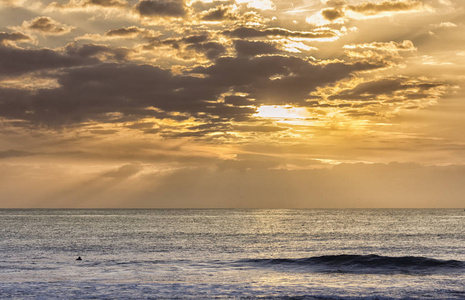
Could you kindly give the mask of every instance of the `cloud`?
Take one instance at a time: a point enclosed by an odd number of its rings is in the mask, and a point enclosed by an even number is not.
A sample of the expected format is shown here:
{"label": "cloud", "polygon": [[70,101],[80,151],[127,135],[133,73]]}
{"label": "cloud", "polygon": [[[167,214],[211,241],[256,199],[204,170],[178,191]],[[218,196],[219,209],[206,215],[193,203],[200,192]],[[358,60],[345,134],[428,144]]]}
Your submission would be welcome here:
{"label": "cloud", "polygon": [[[215,88],[206,89],[202,86],[200,79],[185,77],[174,77],[170,72],[156,67],[129,65],[104,64],[86,68],[72,69],[60,74],[58,80],[60,87],[55,89],[41,90],[33,94],[26,91],[2,90],[0,94],[5,97],[0,102],[2,115],[15,118],[26,119],[39,123],[60,125],[70,123],[79,123],[90,119],[113,122],[114,117],[113,113],[116,112],[128,117],[133,116],[143,117],[148,116],[160,116],[158,112],[146,109],[151,106],[170,111],[189,111],[193,113],[197,111],[204,111],[207,104],[202,102],[204,95],[211,99],[214,98]],[[83,61],[87,59],[88,53],[80,54],[73,54],[72,58],[81,56]],[[169,114],[163,114],[159,117],[169,117]],[[175,92],[180,88],[186,91]],[[31,68],[31,64],[26,64],[27,68]]]}
{"label": "cloud", "polygon": [[123,7],[127,6],[127,2],[123,0],[87,0],[82,3],[83,6],[92,6],[111,7]]}
{"label": "cloud", "polygon": [[324,18],[329,21],[333,21],[340,18],[344,17],[344,13],[342,10],[335,8],[329,8],[321,10],[321,13]]}
{"label": "cloud", "polygon": [[105,33],[106,36],[133,36],[142,33],[143,31],[142,29],[135,26],[130,26],[132,27],[125,28],[121,28],[110,30]]}
{"label": "cloud", "polygon": [[389,42],[376,42],[360,44],[345,45],[343,48],[346,49],[368,49],[384,51],[416,51],[417,49],[412,42],[413,41],[407,40],[402,41],[404,42],[398,43],[393,41]]}
{"label": "cloud", "polygon": [[325,4],[330,7],[321,10],[317,13],[307,18],[306,21],[309,23],[321,26],[333,23],[344,23],[351,18],[359,19],[360,15],[364,17],[383,16],[389,14],[424,9],[422,2],[415,0],[394,0],[395,1],[369,2],[364,2],[357,4],[350,5],[346,4],[346,1],[326,1]]}
{"label": "cloud", "polygon": [[136,45],[131,50],[137,51],[137,48],[142,48],[140,43],[149,42],[159,42],[159,38],[162,34],[158,31],[136,26],[131,26],[127,27],[123,27],[107,30],[103,35],[95,33],[91,34],[88,33],[74,38],[75,41],[81,41],[79,40],[98,42],[105,42],[110,43],[113,45],[117,44],[123,45],[130,41]]}
{"label": "cloud", "polygon": [[411,40],[405,40],[399,43],[394,41],[388,42],[375,42],[360,44],[343,45],[343,49],[348,57],[359,60],[362,59],[367,59],[373,62],[378,61],[390,66],[397,66],[405,61],[405,56],[413,56],[417,49]]}
{"label": "cloud", "polygon": [[126,59],[130,51],[130,49],[118,47],[120,48],[105,46],[107,45],[89,44],[80,45],[75,42],[67,45],[65,49],[67,54],[74,57],[91,58],[97,58],[101,61],[105,61],[113,59],[119,61]]}
{"label": "cloud", "polygon": [[143,17],[183,17],[186,13],[186,12],[183,0],[141,0],[135,7],[136,11]]}
{"label": "cloud", "polygon": [[115,8],[123,8],[127,7],[128,3],[124,0],[70,0],[67,4],[62,4],[55,2],[53,2],[48,5],[49,8],[74,9],[94,7],[110,9]]}
{"label": "cloud", "polygon": [[13,42],[14,43],[15,42],[30,41],[31,39],[32,38],[20,32],[7,33],[5,32],[0,32],[0,45],[4,45],[7,46]]}
{"label": "cloud", "polygon": [[274,46],[268,43],[259,41],[250,41],[240,40],[236,40],[233,42],[235,48],[238,55],[239,56],[255,56],[261,54],[273,54],[281,52]]}
{"label": "cloud", "polygon": [[16,0],[1,0],[0,3],[0,5],[5,6],[14,6],[14,3],[18,1]]}
{"label": "cloud", "polygon": [[438,24],[433,24],[432,27],[435,28],[454,28],[458,27],[458,25],[452,22],[442,22]]}
{"label": "cloud", "polygon": [[[3,70],[9,74],[16,74],[49,68],[62,69],[55,76],[60,87],[32,92],[17,90],[1,90],[4,97],[0,103],[0,113],[6,117],[26,120],[55,126],[65,124],[85,122],[91,120],[102,122],[115,122],[115,113],[121,114],[116,120],[122,121],[126,119],[150,117],[187,119],[191,116],[206,120],[217,120],[222,122],[230,120],[247,120],[256,112],[256,108],[230,105],[238,102],[240,98],[225,97],[225,103],[217,102],[226,93],[243,93],[255,100],[253,105],[268,104],[287,104],[291,103],[305,106],[310,92],[348,77],[354,72],[375,69],[383,66],[369,63],[350,63],[338,62],[322,64],[315,64],[298,58],[282,56],[244,57],[219,57],[211,66],[195,68],[188,74],[174,75],[168,70],[146,65],[116,64],[97,64],[97,57],[103,54],[123,59],[126,52],[119,54],[116,49],[93,44],[80,46],[71,43],[64,54],[59,54],[50,50],[24,50],[0,48],[6,52]],[[216,58],[219,52],[207,42],[188,44],[195,45]],[[24,65],[8,64],[9,58],[17,62],[21,56]],[[189,37],[188,41],[194,42],[204,39]],[[79,68],[63,69],[63,67],[82,66]],[[182,115],[171,115],[173,111]]]}
{"label": "cloud", "polygon": [[418,81],[410,80],[407,78],[402,77],[398,78],[388,78],[366,82],[359,84],[355,88],[344,90],[328,98],[331,99],[336,99],[364,101],[375,100],[383,95],[383,99],[406,101],[410,99],[426,98],[431,97],[436,97],[437,93],[436,88],[444,86],[444,84],[425,81]]}
{"label": "cloud", "polygon": [[19,49],[8,47],[0,46],[0,76],[15,76],[34,71],[53,70],[58,70],[61,68],[93,64],[97,62],[95,59],[76,56],[66,54],[47,49],[30,50],[24,49]]}
{"label": "cloud", "polygon": [[345,0],[321,0],[322,3],[328,6],[335,7],[340,7],[346,4],[348,2]]}
{"label": "cloud", "polygon": [[244,93],[255,99],[257,104],[292,104],[305,105],[308,95],[317,88],[331,84],[343,78],[349,77],[352,72],[375,69],[383,66],[369,63],[359,63],[349,64],[341,62],[328,63],[324,65],[311,63],[294,57],[279,56],[278,55],[248,58],[221,58],[217,60],[216,64],[208,67],[199,67],[192,71],[209,76],[204,80],[211,86],[232,88],[236,92]]}
{"label": "cloud", "polygon": [[32,20],[23,22],[22,26],[26,31],[27,29],[39,32],[45,35],[63,35],[69,33],[75,27],[67,25],[61,23],[49,17],[45,16],[40,16],[42,17],[37,17]]}
{"label": "cloud", "polygon": [[208,21],[217,21],[232,20],[236,20],[239,18],[232,11],[231,7],[221,5],[216,7],[202,13],[201,20]]}
{"label": "cloud", "polygon": [[322,30],[312,31],[314,32],[295,31],[279,28],[269,28],[261,30],[250,27],[240,27],[233,30],[227,30],[223,31],[223,34],[243,39],[247,38],[268,37],[295,37],[309,39],[319,39],[336,38],[338,34],[334,31],[328,29]]}
{"label": "cloud", "polygon": [[370,2],[361,3],[356,5],[347,5],[345,8],[354,12],[369,15],[385,12],[394,12],[414,10],[424,7],[421,1],[411,0],[402,1],[402,0],[397,1],[385,1],[376,3]]}
{"label": "cloud", "polygon": [[238,5],[235,1],[229,0],[224,1],[217,1],[207,2],[197,1],[190,4],[189,6],[193,13],[193,18],[200,20],[209,25],[215,25],[221,22],[225,22],[237,24],[245,24],[250,23],[259,24],[263,24],[267,23],[267,19],[261,12],[261,10],[248,8],[244,5]]}
{"label": "cloud", "polygon": [[203,34],[199,35],[193,35],[184,37],[181,39],[179,40],[181,41],[188,44],[193,44],[202,43],[208,41],[209,36],[206,34]]}
{"label": "cloud", "polygon": [[186,49],[189,50],[193,50],[204,53],[207,58],[211,60],[217,59],[219,57],[225,53],[226,53],[226,49],[221,43],[213,42],[204,42],[202,43],[192,43],[188,45],[187,45]]}
{"label": "cloud", "polygon": [[211,40],[208,34],[200,34],[198,35],[193,35],[180,38],[170,38],[162,40],[154,37],[151,42],[142,47],[146,50],[151,50],[158,47],[168,46],[175,50],[178,58],[185,60],[193,60],[197,61],[206,58],[209,60],[214,60],[227,53],[227,48],[221,43]]}
{"label": "cloud", "polygon": [[226,104],[230,104],[236,106],[240,106],[253,105],[254,101],[253,101],[249,98],[242,96],[237,96],[229,95],[224,97],[224,101]]}
{"label": "cloud", "polygon": [[4,159],[18,157],[32,156],[36,154],[31,152],[26,151],[22,151],[10,149],[11,150],[8,150],[0,151],[0,159]]}

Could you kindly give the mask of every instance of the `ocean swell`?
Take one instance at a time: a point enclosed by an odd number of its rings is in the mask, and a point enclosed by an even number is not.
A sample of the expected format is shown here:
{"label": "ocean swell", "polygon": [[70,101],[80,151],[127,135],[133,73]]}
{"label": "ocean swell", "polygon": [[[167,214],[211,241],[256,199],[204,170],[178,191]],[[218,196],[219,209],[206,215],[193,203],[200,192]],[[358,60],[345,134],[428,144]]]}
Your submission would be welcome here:
{"label": "ocean swell", "polygon": [[285,258],[267,259],[253,259],[243,260],[240,262],[261,266],[271,266],[290,267],[295,266],[304,267],[308,267],[315,272],[359,273],[385,273],[389,274],[396,273],[429,273],[446,272],[463,271],[465,268],[465,262],[456,260],[442,260],[424,257],[410,256],[402,256],[398,257],[390,256],[382,256],[373,254],[367,255],[354,255],[343,254],[339,255],[329,255],[305,258],[289,259]]}

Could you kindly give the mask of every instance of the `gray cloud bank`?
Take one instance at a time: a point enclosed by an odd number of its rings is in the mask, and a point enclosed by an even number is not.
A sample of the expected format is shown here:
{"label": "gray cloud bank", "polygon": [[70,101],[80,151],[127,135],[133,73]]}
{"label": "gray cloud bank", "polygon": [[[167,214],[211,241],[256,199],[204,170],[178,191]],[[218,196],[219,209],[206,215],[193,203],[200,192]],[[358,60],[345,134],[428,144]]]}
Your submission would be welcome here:
{"label": "gray cloud bank", "polygon": [[136,11],[142,16],[158,16],[179,17],[184,16],[186,12],[185,9],[183,0],[144,0],[139,2],[136,6]]}

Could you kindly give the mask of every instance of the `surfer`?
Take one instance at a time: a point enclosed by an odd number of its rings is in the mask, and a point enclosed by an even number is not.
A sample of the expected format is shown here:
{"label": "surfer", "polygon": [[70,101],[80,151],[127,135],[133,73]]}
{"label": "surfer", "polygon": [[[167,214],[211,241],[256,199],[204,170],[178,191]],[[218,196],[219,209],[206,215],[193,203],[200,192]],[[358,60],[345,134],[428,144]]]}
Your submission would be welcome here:
{"label": "surfer", "polygon": [[81,260],[83,259],[79,256],[76,260],[80,261]]}

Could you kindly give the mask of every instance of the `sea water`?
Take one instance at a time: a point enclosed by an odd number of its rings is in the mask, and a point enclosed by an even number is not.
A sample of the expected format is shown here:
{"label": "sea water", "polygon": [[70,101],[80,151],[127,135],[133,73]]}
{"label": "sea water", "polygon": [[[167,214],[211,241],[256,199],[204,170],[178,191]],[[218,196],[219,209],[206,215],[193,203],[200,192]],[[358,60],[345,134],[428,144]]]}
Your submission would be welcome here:
{"label": "sea water", "polygon": [[0,210],[0,298],[81,299],[140,299],[181,298],[201,299],[208,298],[323,299],[465,299],[465,211],[458,209],[393,210],[389,209],[358,210],[215,210],[106,210]]}

